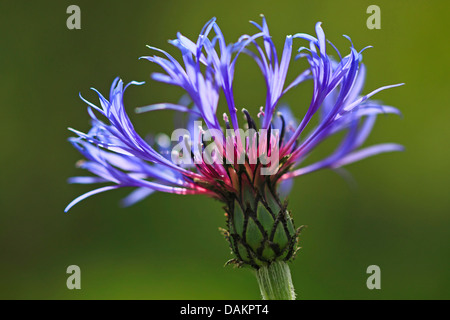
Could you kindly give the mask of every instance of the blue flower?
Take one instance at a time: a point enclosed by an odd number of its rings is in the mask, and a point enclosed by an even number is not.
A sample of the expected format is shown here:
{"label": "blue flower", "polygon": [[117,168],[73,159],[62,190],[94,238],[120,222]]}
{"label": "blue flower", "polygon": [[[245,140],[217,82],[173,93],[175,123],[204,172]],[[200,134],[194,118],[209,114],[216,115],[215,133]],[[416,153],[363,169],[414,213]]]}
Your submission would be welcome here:
{"label": "blue flower", "polygon": [[[357,52],[350,40],[350,52],[344,57],[332,43],[328,42],[338,58],[334,59],[328,54],[327,41],[320,22],[315,25],[316,36],[300,33],[286,36],[283,49],[279,56],[272,39],[264,16],[261,25],[251,22],[258,29],[254,35],[242,35],[236,43],[227,43],[215,19],[206,23],[195,43],[179,33],[170,43],[182,53],[180,62],[165,51],[149,46],[157,54],[141,58],[161,66],[163,73],[152,73],[153,80],[180,87],[185,91],[185,96],[177,103],[158,103],[139,108],[138,113],[162,110],[174,110],[188,115],[185,130],[173,142],[163,136],[150,144],[136,132],[125,110],[122,96],[130,84],[139,85],[143,83],[132,82],[125,87],[120,79],[114,79],[108,99],[98,92],[99,106],[83,99],[87,104],[93,127],[87,134],[71,129],[77,136],[69,140],[87,160],[78,163],[80,167],[89,171],[95,176],[70,178],[70,183],[109,183],[109,185],[89,192],[75,199],[66,207],[65,212],[80,201],[94,194],[122,187],[137,188],[122,203],[130,205],[157,191],[179,194],[204,194],[222,201],[227,211],[229,228],[226,235],[239,264],[250,264],[256,268],[268,261],[287,259],[293,256],[298,234],[294,229],[292,218],[287,215],[286,205],[280,200],[280,194],[287,194],[292,183],[290,179],[324,168],[337,168],[380,153],[403,150],[402,146],[390,142],[362,148],[379,114],[401,114],[397,109],[369,99],[376,93],[402,84],[385,86],[362,95],[366,72],[362,59],[363,50]],[[248,111],[243,109],[245,121],[239,121],[239,113],[234,99],[233,84],[236,62],[242,54],[251,56],[260,69],[266,85],[266,100],[258,115],[259,121],[255,121]],[[304,116],[299,108],[304,102],[293,101],[293,110],[279,103],[282,96],[305,81],[313,81],[313,90],[309,106]],[[343,131],[347,132],[336,150],[320,161],[304,166],[303,162],[318,145],[329,137]],[[296,59],[307,59],[308,68],[298,73],[292,82],[285,83],[290,65]],[[216,115],[221,94],[225,99],[228,110],[221,116]],[[302,44],[293,58],[294,42]],[[259,216],[266,212],[266,218]],[[256,227],[251,232],[253,222]]]}

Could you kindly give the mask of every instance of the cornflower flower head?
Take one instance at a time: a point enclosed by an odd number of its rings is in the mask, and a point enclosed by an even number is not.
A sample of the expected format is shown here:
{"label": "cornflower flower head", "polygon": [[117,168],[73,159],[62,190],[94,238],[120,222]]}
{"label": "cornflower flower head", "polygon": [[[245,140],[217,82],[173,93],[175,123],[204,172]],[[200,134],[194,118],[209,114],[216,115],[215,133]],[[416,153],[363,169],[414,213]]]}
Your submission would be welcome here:
{"label": "cornflower flower head", "polygon": [[[390,143],[361,148],[371,131],[378,114],[399,113],[397,109],[369,99],[378,92],[398,85],[385,86],[366,94],[362,94],[366,71],[361,61],[363,50],[357,52],[350,40],[350,51],[345,57],[329,42],[337,60],[328,55],[327,41],[320,23],[316,23],[316,36],[300,33],[287,36],[281,54],[277,52],[264,17],[261,24],[251,22],[256,28],[256,34],[241,36],[236,43],[228,43],[214,18],[206,24],[195,42],[179,33],[170,43],[182,53],[180,62],[165,51],[149,46],[156,54],[142,58],[160,66],[164,72],[152,74],[153,80],[180,87],[185,91],[185,96],[177,103],[159,103],[137,108],[137,113],[173,110],[188,114],[186,127],[175,130],[171,138],[161,135],[152,144],[143,139],[135,130],[125,110],[123,96],[127,86],[143,84],[134,81],[126,85],[118,78],[113,81],[108,99],[98,92],[99,106],[82,98],[87,104],[93,126],[87,134],[71,129],[77,136],[69,140],[86,159],[77,164],[95,175],[88,177],[72,177],[70,183],[109,183],[109,185],[89,192],[75,199],[67,206],[66,211],[81,200],[98,193],[123,187],[137,188],[122,202],[128,206],[158,191],[179,194],[203,194],[218,199],[225,205],[227,228],[223,232],[235,257],[229,262],[239,266],[245,265],[256,269],[263,298],[294,298],[294,294],[286,261],[293,259],[298,248],[298,237],[301,228],[296,229],[286,201],[280,194],[287,194],[293,178],[325,168],[335,169],[379,153],[403,150],[401,145]],[[250,55],[260,69],[266,85],[265,104],[257,115],[252,115],[245,109],[238,110],[234,97],[233,84],[236,63],[241,55]],[[305,81],[313,81],[313,90],[310,102],[305,114],[298,107],[291,111],[288,107],[279,107],[282,96]],[[303,165],[304,160],[323,140],[344,130],[345,133],[339,146],[327,157],[309,165]],[[293,59],[307,59],[308,68],[298,73],[292,82],[286,83],[288,70]],[[226,99],[227,113],[217,115],[220,94]],[[284,280],[287,285],[279,292],[268,292]],[[285,273],[285,279],[276,278],[277,273]],[[298,122],[293,114],[304,116]],[[312,117],[317,117],[317,123],[312,125]]]}

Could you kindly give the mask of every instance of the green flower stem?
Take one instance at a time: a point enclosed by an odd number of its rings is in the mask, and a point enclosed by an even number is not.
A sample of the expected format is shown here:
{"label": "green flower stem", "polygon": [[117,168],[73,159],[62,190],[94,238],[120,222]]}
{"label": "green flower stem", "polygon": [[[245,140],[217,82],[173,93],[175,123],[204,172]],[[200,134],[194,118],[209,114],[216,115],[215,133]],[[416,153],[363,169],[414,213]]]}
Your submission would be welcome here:
{"label": "green flower stem", "polygon": [[260,289],[263,300],[295,300],[295,294],[293,286],[289,267],[287,263],[283,261],[278,261],[270,264],[270,265],[261,267],[256,271],[256,275]]}

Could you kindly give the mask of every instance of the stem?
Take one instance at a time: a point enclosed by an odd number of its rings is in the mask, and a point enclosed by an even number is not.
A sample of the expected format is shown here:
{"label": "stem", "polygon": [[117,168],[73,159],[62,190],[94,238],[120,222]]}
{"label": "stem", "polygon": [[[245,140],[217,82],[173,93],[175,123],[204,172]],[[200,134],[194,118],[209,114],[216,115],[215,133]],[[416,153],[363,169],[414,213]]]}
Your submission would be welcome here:
{"label": "stem", "polygon": [[293,286],[289,267],[287,263],[283,261],[277,261],[272,263],[267,266],[263,266],[256,271],[256,275],[263,301],[264,300],[295,300],[295,294]]}

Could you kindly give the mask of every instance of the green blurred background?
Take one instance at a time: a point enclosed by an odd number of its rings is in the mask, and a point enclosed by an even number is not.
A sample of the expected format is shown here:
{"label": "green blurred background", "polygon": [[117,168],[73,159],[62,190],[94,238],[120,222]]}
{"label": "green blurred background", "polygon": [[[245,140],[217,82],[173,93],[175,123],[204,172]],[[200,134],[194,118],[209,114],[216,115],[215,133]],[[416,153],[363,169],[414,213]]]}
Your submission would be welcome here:
{"label": "green blurred background", "polygon": [[[174,124],[172,112],[134,115],[133,108],[151,103],[178,100],[180,89],[146,80],[158,67],[137,58],[151,53],[146,44],[177,52],[166,42],[180,32],[194,39],[206,21],[215,15],[229,43],[243,34],[256,32],[249,20],[260,21],[259,14],[264,12],[275,41],[281,48],[285,35],[300,32],[314,33],[314,23],[321,20],[327,36],[345,53],[349,46],[342,34],[351,36],[356,48],[374,45],[363,55],[368,71],[365,93],[386,84],[405,82],[406,86],[382,92],[376,97],[403,110],[404,117],[380,117],[368,143],[397,142],[406,145],[406,152],[381,155],[347,167],[358,184],[355,189],[334,172],[325,170],[297,179],[290,198],[290,207],[297,225],[308,225],[301,238],[303,249],[291,266],[294,283],[300,299],[450,299],[449,194],[449,79],[448,40],[450,3],[442,1],[234,1],[4,1],[0,3],[0,46],[1,146],[0,169],[0,299],[259,299],[259,291],[252,271],[222,266],[230,257],[229,248],[217,228],[225,225],[221,204],[205,197],[156,194],[132,207],[123,209],[118,201],[132,190],[119,190],[98,195],[77,205],[66,215],[62,210],[72,199],[89,190],[91,186],[67,185],[66,178],[85,173],[73,165],[81,157],[67,141],[69,126],[84,131],[90,129],[86,107],[78,97],[78,91],[91,101],[96,101],[91,85],[104,93],[118,74],[127,82],[132,80],[147,81],[145,86],[129,88],[126,95],[127,109],[140,134],[170,132]],[[237,68],[235,88],[238,105],[255,110],[265,99],[264,83],[255,65],[244,57]],[[298,117],[303,115],[310,100],[311,86],[307,84],[287,95],[285,101],[295,109]],[[66,267],[74,264],[81,267],[81,290],[67,290],[66,285]],[[81,7],[81,30],[68,30],[66,9],[71,3]],[[372,3],[381,7],[381,30],[368,30],[366,9]],[[381,268],[381,290],[368,290],[366,268],[373,263]],[[329,151],[332,143],[317,153]]]}

